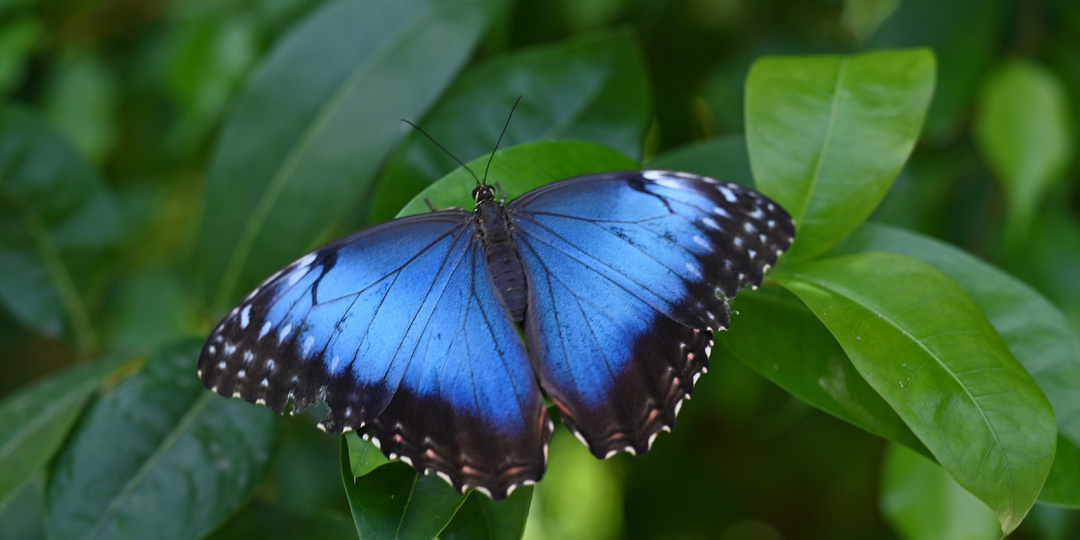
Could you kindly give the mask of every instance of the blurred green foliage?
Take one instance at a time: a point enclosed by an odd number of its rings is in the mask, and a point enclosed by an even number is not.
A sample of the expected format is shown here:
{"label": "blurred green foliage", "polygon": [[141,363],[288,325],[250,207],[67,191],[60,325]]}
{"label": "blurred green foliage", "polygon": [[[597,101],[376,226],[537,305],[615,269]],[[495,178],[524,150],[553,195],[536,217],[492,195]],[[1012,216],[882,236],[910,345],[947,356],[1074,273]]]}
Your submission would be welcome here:
{"label": "blurred green foliage", "polygon": [[[854,257],[878,250],[917,256],[937,270],[917,267],[950,294],[971,295],[966,314],[982,313],[1055,407],[1059,432],[1057,458],[1038,502],[1010,538],[1080,538],[1080,404],[1075,367],[1080,361],[1080,159],[1080,7],[1072,0],[1009,2],[1005,0],[720,0],[486,1],[10,0],[0,8],[0,359],[0,539],[125,535],[101,515],[121,515],[129,533],[154,525],[179,538],[348,538],[363,528],[356,489],[343,489],[342,476],[391,494],[412,471],[395,463],[366,476],[346,459],[360,447],[314,431],[308,415],[274,422],[265,410],[205,393],[184,360],[242,291],[305,250],[346,231],[389,217],[456,164],[396,122],[401,116],[417,122],[465,161],[487,154],[514,98],[524,95],[503,147],[544,138],[576,138],[606,145],[644,164],[693,170],[738,182],[795,174],[785,161],[800,135],[781,128],[804,111],[775,108],[812,91],[786,84],[807,64],[795,56],[925,47],[936,57],[936,80],[925,117],[889,118],[898,98],[874,101],[866,109],[911,132],[914,149],[883,157],[859,147],[873,131],[846,131],[828,155],[841,166],[856,203],[836,211],[807,200],[782,201],[821,219],[817,244],[800,249]],[[458,538],[507,535],[531,538],[905,538],[993,538],[1000,534],[990,510],[923,457],[940,456],[890,393],[864,381],[822,316],[776,288],[737,301],[750,332],[726,336],[673,434],[661,436],[648,457],[594,460],[563,429],[557,430],[546,480],[500,511],[477,495],[446,497],[436,519],[416,522],[411,505],[381,510],[404,524]],[[816,57],[822,70],[854,58],[853,96],[900,88],[890,77],[927,70],[926,64],[891,72],[868,56]],[[493,174],[512,174],[516,159],[543,159],[543,148],[519,146]],[[624,158],[583,149],[584,164],[568,158],[567,170]],[[96,508],[117,493],[157,506]],[[869,225],[844,239],[882,196]],[[192,493],[213,501],[212,509],[186,505]],[[454,184],[452,178],[431,188],[435,202]],[[118,359],[142,361],[109,376]],[[848,283],[873,278],[846,267]],[[787,356],[763,358],[761,342]],[[370,55],[390,42],[393,56]],[[787,285],[806,277],[779,274]],[[244,229],[255,218],[271,225]],[[298,216],[286,228],[278,215]]]}

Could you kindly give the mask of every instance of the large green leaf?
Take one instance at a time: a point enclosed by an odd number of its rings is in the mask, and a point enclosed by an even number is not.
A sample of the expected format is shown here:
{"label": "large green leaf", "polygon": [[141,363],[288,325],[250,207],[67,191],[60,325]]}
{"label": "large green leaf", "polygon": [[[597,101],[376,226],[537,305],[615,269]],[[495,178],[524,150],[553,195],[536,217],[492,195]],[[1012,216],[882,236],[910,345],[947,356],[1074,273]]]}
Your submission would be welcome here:
{"label": "large green leaf", "polygon": [[81,350],[92,349],[96,339],[86,295],[101,267],[108,259],[108,249],[120,235],[119,211],[113,198],[97,172],[70,144],[38,118],[14,105],[5,105],[0,112],[0,277],[0,303],[22,324],[48,337],[59,338],[67,328]]}
{"label": "large green leaf", "polygon": [[363,193],[369,189],[374,173],[396,141],[405,133],[399,118],[419,116],[435,99],[466,60],[502,2],[498,0],[405,0],[393,2],[342,1],[325,4],[279,43],[255,73],[223,129],[209,167],[205,222],[198,248],[202,282],[215,307],[230,304],[237,289],[249,287],[305,249]]}
{"label": "large green leaf", "polygon": [[820,255],[857,228],[881,201],[910,153],[919,134],[934,85],[935,58],[928,49],[868,53],[852,56],[771,57],[755,62],[746,82],[746,136],[755,183],[761,191],[781,204],[795,219],[798,234],[786,257],[788,261]]}
{"label": "large green leaf", "polygon": [[756,291],[741,291],[731,306],[739,315],[733,318],[731,330],[718,333],[716,343],[724,353],[730,354],[784,389],[814,406],[870,432],[906,446],[929,456],[929,452],[885,400],[866,382],[848,359],[846,353],[822,322],[795,297],[789,293],[763,289]]}
{"label": "large green leaf", "polygon": [[861,375],[896,411],[950,475],[994,510],[1006,534],[1015,529],[1034,503],[1050,469],[1056,446],[1056,428],[1052,408],[1039,388],[1015,358],[973,301],[960,287],[926,262],[896,254],[871,252],[791,266],[773,276],[808,305],[836,337]]}
{"label": "large green leaf", "polygon": [[202,342],[188,340],[160,350],[150,356],[143,371],[125,381],[94,403],[57,459],[48,487],[48,525],[51,538],[58,540],[78,538],[126,539],[198,539],[209,533],[251,496],[267,469],[276,436],[275,416],[267,409],[207,392],[195,375],[196,358]]}
{"label": "large green leaf", "polygon": [[882,482],[881,506],[883,515],[904,540],[997,540],[1001,536],[994,514],[979,500],[960,486],[943,470],[931,461],[901,446],[892,445],[886,454]]}
{"label": "large green leaf", "polygon": [[1022,240],[1030,228],[1039,204],[1049,188],[1062,178],[1066,167],[1072,159],[1073,148],[1071,118],[1067,92],[1061,81],[1050,71],[1032,62],[1018,60],[1001,65],[985,83],[980,97],[976,120],[976,139],[982,152],[1002,183],[1008,196],[1008,225],[1012,241]]}
{"label": "large green leaf", "polygon": [[[604,144],[640,160],[645,131],[650,123],[648,89],[643,60],[627,32],[601,34],[527,49],[493,59],[468,70],[448,88],[445,95],[422,121],[423,129],[461,159],[471,159],[488,154],[493,150],[516,98],[521,97],[502,142],[504,147],[539,139],[582,139]],[[419,191],[457,166],[449,156],[420,133],[412,133],[393,156],[380,182],[373,215],[375,221],[390,218]],[[475,173],[484,174],[481,166]]]}
{"label": "large green leaf", "polygon": [[[1004,272],[956,248],[932,239],[886,225],[868,223],[832,252],[836,255],[872,251],[887,251],[915,257],[929,263],[956,282],[975,302],[1004,341],[1013,355],[1036,381],[1053,406],[1060,435],[1059,449],[1064,445],[1073,447],[1075,454],[1080,452],[1080,406],[1080,336],[1061,312],[1034,289]],[[1076,499],[1047,498],[1046,492],[1039,496],[1042,501],[1080,506],[1080,477],[1073,476],[1059,479],[1058,485],[1072,483]],[[1067,470],[1056,466],[1050,473],[1053,478],[1057,470]],[[1068,459],[1060,451],[1056,459]],[[1055,493],[1068,493],[1066,489]]]}
{"label": "large green leaf", "polygon": [[119,366],[122,359],[116,358],[87,363],[49,377],[24,388],[0,403],[0,510],[21,487],[41,471],[59,448],[82,411],[87,401],[103,380]]}
{"label": "large green leaf", "polygon": [[346,492],[358,534],[362,538],[429,539],[434,537],[448,524],[464,501],[465,497],[436,475],[422,475],[404,463],[396,462],[379,467],[359,478],[353,477],[348,440],[344,436],[341,440],[341,471]]}
{"label": "large green leaf", "polygon": [[[578,141],[536,141],[496,152],[492,161],[488,179],[488,184],[497,184],[508,199],[545,184],[572,176],[597,172],[616,170],[637,169],[637,164],[616,150],[594,143]],[[471,208],[476,202],[470,197],[476,182],[465,169],[458,169],[424,190],[402,209],[398,216],[429,212],[428,201],[437,208],[452,206]],[[472,169],[486,165],[488,157],[481,157],[467,164]]]}

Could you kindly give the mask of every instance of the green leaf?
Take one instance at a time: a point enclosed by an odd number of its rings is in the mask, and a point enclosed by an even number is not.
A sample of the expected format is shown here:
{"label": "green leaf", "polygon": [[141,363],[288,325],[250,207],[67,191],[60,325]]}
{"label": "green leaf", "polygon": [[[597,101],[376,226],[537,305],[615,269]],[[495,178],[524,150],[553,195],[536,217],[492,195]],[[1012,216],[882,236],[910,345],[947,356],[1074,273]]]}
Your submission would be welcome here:
{"label": "green leaf", "polygon": [[506,500],[496,501],[477,493],[470,494],[453,519],[439,535],[440,540],[516,540],[522,537],[528,516],[534,490],[533,485],[517,488]]}
{"label": "green leaf", "polygon": [[[497,184],[509,199],[541,185],[572,176],[597,172],[638,168],[636,163],[617,151],[599,144],[577,141],[537,141],[498,151],[492,160],[488,178],[488,184]],[[476,182],[468,172],[459,168],[425,189],[401,210],[398,217],[430,211],[426,201],[430,201],[437,208],[455,206],[470,208],[476,203],[470,196]],[[488,157],[481,157],[467,164],[474,169],[487,163]]]}
{"label": "green leaf", "polygon": [[[1028,285],[1000,270],[956,248],[932,239],[886,225],[868,223],[831,253],[837,255],[863,252],[888,251],[918,258],[932,265],[957,283],[975,302],[1004,341],[1012,354],[1036,381],[1053,406],[1060,435],[1068,440],[1059,442],[1059,450],[1065,445],[1071,446],[1075,453],[1080,445],[1080,394],[1076,390],[1080,385],[1080,336],[1061,311]],[[1080,481],[1075,476],[1061,481],[1076,484],[1077,498],[1067,501],[1057,498],[1054,503],[1080,505]],[[1056,464],[1049,477],[1056,476]],[[1057,459],[1064,459],[1059,451]]]}
{"label": "green leaf", "polygon": [[862,377],[849,360],[843,349],[824,324],[794,296],[784,291],[762,289],[740,292],[731,306],[739,315],[732,318],[732,329],[717,333],[717,345],[761,375],[808,403],[869,432],[904,445],[928,456],[929,452],[890,406]]}
{"label": "green leaf", "polygon": [[470,54],[495,12],[504,4],[501,0],[405,0],[391,3],[350,0],[325,4],[282,40],[258,68],[223,129],[209,167],[205,221],[198,248],[202,283],[216,307],[231,303],[237,290],[248,288],[307,247],[361,195],[368,190],[377,167],[403,133],[400,117],[416,117],[430,106]]}
{"label": "green leaf", "polygon": [[0,112],[0,269],[0,303],[22,324],[50,338],[59,338],[68,328],[79,349],[87,351],[94,347],[96,338],[86,297],[110,254],[109,250],[120,234],[119,213],[113,198],[97,172],[60,136],[36,117],[14,105],[5,105]]}
{"label": "green leaf", "polygon": [[653,169],[674,170],[694,173],[750,187],[754,185],[744,136],[740,134],[733,134],[713,138],[694,144],[673,149],[656,156],[645,164],[647,168]]}
{"label": "green leaf", "polygon": [[862,376],[896,411],[950,475],[994,510],[1006,534],[1015,529],[1034,503],[1050,469],[1056,446],[1056,428],[1052,408],[1035,382],[1020,365],[968,295],[951,280],[926,263],[902,255],[873,252],[796,265],[773,275],[783,286],[796,294],[830,329]]}
{"label": "green leaf", "polygon": [[1054,462],[1042,491],[1039,496],[1039,502],[1080,509],[1080,448],[1064,437],[1059,436]]}
{"label": "green leaf", "polygon": [[356,478],[363,476],[375,469],[389,462],[379,449],[370,442],[362,439],[353,432],[349,432],[344,435],[347,441],[352,476]]}
{"label": "green leaf", "polygon": [[105,163],[113,149],[118,138],[117,109],[120,98],[118,84],[114,75],[107,67],[105,58],[91,49],[81,49],[68,53],[63,60],[54,64],[45,101],[45,110],[52,124],[58,127],[81,152],[96,163]]}
{"label": "green leaf", "polygon": [[465,496],[460,494],[438,476],[420,474],[404,463],[394,462],[378,468],[358,479],[353,476],[350,461],[350,450],[347,441],[343,436],[341,444],[341,474],[358,534],[362,538],[429,539],[435,537],[449,522],[465,500]]}
{"label": "green leaf", "polygon": [[785,259],[789,262],[822,254],[856,229],[881,201],[909,155],[918,136],[934,85],[935,60],[930,50],[920,49],[845,56],[771,57],[755,62],[746,81],[746,111],[747,141],[755,182],[759,189],[782,205],[795,219],[798,234]]}
{"label": "green leaf", "polygon": [[125,381],[94,403],[57,459],[48,487],[48,524],[51,538],[166,539],[199,538],[205,536],[249,499],[267,471],[276,436],[275,416],[268,410],[237,400],[224,398],[206,390],[196,375],[195,365],[201,342],[188,340],[160,350],[150,356],[143,371]]}
{"label": "green leaf", "polygon": [[997,540],[1001,534],[994,515],[987,506],[961,487],[943,470],[931,461],[901,446],[892,445],[886,454],[883,474],[881,503],[883,515],[903,539],[911,540]]}
{"label": "green leaf", "polygon": [[977,110],[975,135],[981,151],[1004,186],[1009,205],[1007,227],[1012,241],[1022,241],[1031,226],[1040,202],[1052,185],[1062,179],[1066,167],[1071,161],[1073,145],[1071,119],[1067,93],[1061,81],[1050,71],[1032,62],[1016,59],[999,67],[986,82],[982,90]]}
{"label": "green leaf", "polygon": [[13,16],[9,15],[5,18],[5,22],[0,29],[0,92],[6,95],[23,81],[30,55],[46,33],[44,25],[37,14],[24,14]]}
{"label": "green leaf", "polygon": [[[643,140],[650,121],[648,84],[643,61],[629,33],[619,32],[600,34],[565,42],[526,49],[488,61],[468,70],[450,87],[421,124],[424,130],[462,160],[488,155],[494,148],[515,100],[522,97],[501,142],[504,147],[540,139],[580,139],[605,144],[637,159],[641,156]],[[389,219],[420,190],[456,167],[453,159],[420,133],[412,133],[396,152],[380,182],[373,215],[375,221]],[[482,176],[483,166],[473,172]]]}
{"label": "green leaf", "polygon": [[30,480],[41,471],[59,448],[82,411],[86,403],[105,378],[117,369],[122,359],[115,358],[83,364],[42,380],[23,388],[0,403],[0,509]]}

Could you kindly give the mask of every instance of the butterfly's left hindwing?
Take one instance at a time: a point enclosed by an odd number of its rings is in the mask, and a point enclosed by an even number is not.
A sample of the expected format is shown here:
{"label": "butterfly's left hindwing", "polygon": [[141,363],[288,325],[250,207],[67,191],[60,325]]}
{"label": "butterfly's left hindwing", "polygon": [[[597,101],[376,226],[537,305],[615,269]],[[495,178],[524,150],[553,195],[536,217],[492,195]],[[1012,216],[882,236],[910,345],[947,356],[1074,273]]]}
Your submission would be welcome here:
{"label": "butterfly's left hindwing", "polygon": [[725,329],[728,321],[727,301],[743,286],[758,286],[766,269],[786,250],[795,235],[791,218],[779,206],[751,189],[694,175],[659,171],[636,171],[588,175],[565,180],[526,193],[508,204],[508,213],[527,277],[528,297],[525,328],[530,357],[542,387],[560,409],[564,423],[600,458],[624,450],[639,454],[647,451],[659,431],[672,428],[681,401],[690,395],[697,377],[707,368],[713,330]]}
{"label": "butterfly's left hindwing", "polygon": [[400,457],[422,471],[437,472],[459,489],[474,487],[502,499],[516,486],[534,482],[542,477],[551,425],[522,345],[493,288],[472,213],[448,211],[420,215],[376,225],[314,251],[267,280],[233,310],[211,334],[199,358],[200,375],[209,389],[253,402],[264,403],[280,414],[291,399],[293,413],[325,399],[330,411],[319,426],[332,433],[351,429],[373,439],[390,458]]}

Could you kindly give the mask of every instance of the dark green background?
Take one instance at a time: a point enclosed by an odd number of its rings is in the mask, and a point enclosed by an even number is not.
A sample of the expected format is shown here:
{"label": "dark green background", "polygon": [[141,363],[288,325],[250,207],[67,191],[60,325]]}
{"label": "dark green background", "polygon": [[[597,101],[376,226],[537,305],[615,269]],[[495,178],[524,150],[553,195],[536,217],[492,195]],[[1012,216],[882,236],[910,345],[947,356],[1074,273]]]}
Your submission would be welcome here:
{"label": "dark green background", "polygon": [[[0,359],[0,400],[33,381],[90,358],[155,351],[161,358],[190,344],[159,347],[181,337],[200,337],[249,286],[309,247],[367,223],[391,217],[422,188],[455,168],[452,161],[417,135],[365,127],[406,117],[420,124],[464,161],[486,154],[516,95],[524,96],[503,146],[546,137],[601,142],[637,160],[693,159],[694,144],[708,140],[710,175],[749,182],[743,133],[745,80],[752,62],[763,56],[854,52],[928,46],[937,56],[937,87],[916,150],[872,219],[942,239],[994,264],[1035,288],[1080,327],[1080,197],[1075,129],[1080,112],[1080,7],[1073,1],[931,0],[634,0],[505,2],[489,21],[452,1],[434,18],[479,27],[475,37],[453,33],[410,36],[403,22],[402,46],[387,65],[404,65],[410,50],[443,49],[421,70],[441,85],[409,86],[409,71],[383,68],[388,75],[357,91],[383,97],[376,103],[336,96],[335,63],[347,65],[373,33],[323,1],[16,0],[0,5],[0,133]],[[880,508],[904,494],[886,479],[918,477],[918,463],[880,439],[805,404],[735,361],[717,355],[672,434],[662,435],[648,457],[595,461],[561,428],[553,445],[547,480],[538,488],[526,534],[530,538],[925,538],[888,521]],[[339,440],[312,429],[312,417],[284,419],[274,441],[236,435],[221,445],[265,444],[267,462],[249,471],[255,494],[237,515],[179,517],[180,513],[146,516],[178,538],[219,529],[215,538],[353,537],[355,531],[339,473]],[[259,162],[265,182],[281,172],[292,121],[302,126],[308,109],[341,98],[341,112],[314,139],[282,196],[311,211],[284,230],[259,230],[250,242],[252,262],[212,291],[236,250],[229,240],[202,233],[251,211],[215,202],[245,199],[233,190],[259,187],[226,182]],[[0,509],[0,538],[41,538],[45,516],[61,511],[62,497],[43,508],[42,491],[72,464],[58,457],[51,480],[40,474]],[[1080,513],[1039,503],[1013,538],[1080,538]],[[340,55],[275,54],[321,16],[329,26],[316,35],[341,37]],[[168,384],[168,364],[138,382],[149,396],[166,392],[183,407],[203,407],[200,388]],[[27,261],[36,251],[33,230],[49,230],[69,279],[62,283]],[[345,153],[349,169],[336,186],[304,200],[303,183]],[[95,397],[67,444],[93,444],[86,429],[120,399],[109,393]],[[965,531],[971,539],[995,537],[982,514],[970,518],[955,530],[922,515],[933,531]],[[51,284],[69,289],[77,307],[38,290]],[[19,182],[40,170],[51,170],[56,186]],[[53,524],[48,531],[57,538],[75,534]],[[340,217],[328,228],[318,218],[329,213]]]}

